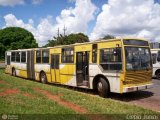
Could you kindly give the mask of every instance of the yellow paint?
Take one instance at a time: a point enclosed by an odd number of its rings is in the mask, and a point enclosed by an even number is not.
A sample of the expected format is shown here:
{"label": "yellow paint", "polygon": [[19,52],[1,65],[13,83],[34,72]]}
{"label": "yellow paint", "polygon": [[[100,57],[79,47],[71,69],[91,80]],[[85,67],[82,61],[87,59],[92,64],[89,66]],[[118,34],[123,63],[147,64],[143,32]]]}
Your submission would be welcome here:
{"label": "yellow paint", "polygon": [[36,72],[35,75],[35,79],[36,81],[40,81],[40,73]]}
{"label": "yellow paint", "polygon": [[60,70],[60,74],[68,74],[73,75],[75,72],[75,65],[73,64],[65,64]]}
{"label": "yellow paint", "polygon": [[148,84],[152,84],[152,82],[150,81],[148,82],[147,82],[135,84],[123,85],[123,88],[128,87],[139,86]]}
{"label": "yellow paint", "polygon": [[113,48],[118,47],[115,45],[119,45],[119,47],[123,46],[121,45],[121,41],[119,40],[118,40],[116,41],[112,42],[114,41],[110,41],[106,42],[108,41],[104,42],[98,43],[98,49],[109,48]]}
{"label": "yellow paint", "polygon": [[65,84],[66,83],[72,79],[75,72],[75,65],[73,64],[67,64],[63,66],[60,70],[60,72],[61,84]]}
{"label": "yellow paint", "polygon": [[59,69],[51,69],[51,77],[52,75],[51,79],[52,78],[51,82],[56,82],[60,83],[61,82]]}
{"label": "yellow paint", "polygon": [[51,82],[51,74],[49,73],[46,74],[47,80],[50,84]]}
{"label": "yellow paint", "polygon": [[56,82],[60,82],[59,83],[61,82],[60,77],[60,73],[59,69],[55,69],[56,78]]}
{"label": "yellow paint", "polygon": [[90,51],[92,51],[92,44],[85,44],[87,45],[83,45],[75,46],[75,52]]}
{"label": "yellow paint", "polygon": [[68,80],[69,82],[68,78],[68,75],[60,75],[61,80],[61,84],[65,84]]}
{"label": "yellow paint", "polygon": [[124,72],[121,72],[120,75],[120,93],[123,93],[123,81],[125,80],[125,76]]}
{"label": "yellow paint", "polygon": [[51,76],[52,80],[50,81],[55,82],[56,82],[56,77],[55,70],[53,69],[51,69],[51,74],[52,78]]}
{"label": "yellow paint", "polygon": [[27,78],[27,71],[25,70],[19,70],[19,76],[25,78]]}
{"label": "yellow paint", "polygon": [[50,50],[50,54],[60,54],[61,52],[61,48],[51,48]]}

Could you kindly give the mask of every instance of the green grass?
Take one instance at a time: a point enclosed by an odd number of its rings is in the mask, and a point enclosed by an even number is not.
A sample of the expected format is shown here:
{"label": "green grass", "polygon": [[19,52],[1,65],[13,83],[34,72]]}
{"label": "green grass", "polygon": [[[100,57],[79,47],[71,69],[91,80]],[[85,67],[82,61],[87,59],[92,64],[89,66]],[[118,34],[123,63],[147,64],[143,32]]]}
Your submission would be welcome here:
{"label": "green grass", "polygon": [[[45,96],[44,95],[33,90],[33,88],[39,88],[48,91],[54,95],[58,94],[62,94],[61,98],[64,100],[71,102],[80,106],[88,111],[87,114],[101,114],[109,116],[114,119],[124,119],[124,116],[125,118],[127,114],[159,114],[159,113],[133,105],[124,104],[124,103],[108,98],[103,98],[96,96],[92,96],[88,94],[84,94],[80,92],[68,89],[63,87],[59,87],[54,85],[42,84],[41,83],[16,77],[13,77],[7,74],[4,74],[4,69],[0,69],[0,80],[5,82],[0,82],[0,93],[8,89],[16,89],[20,90],[20,92],[16,94],[9,94],[5,96],[0,96],[0,114],[49,114],[50,118],[54,113],[54,116],[61,117],[61,119],[66,119],[66,114],[69,117],[78,116],[74,114],[79,114],[79,113],[67,107],[61,105],[54,101],[49,99]],[[79,119],[86,119],[86,115],[81,115],[76,118]],[[28,93],[32,95],[33,96],[29,97],[23,96],[24,93]]]}

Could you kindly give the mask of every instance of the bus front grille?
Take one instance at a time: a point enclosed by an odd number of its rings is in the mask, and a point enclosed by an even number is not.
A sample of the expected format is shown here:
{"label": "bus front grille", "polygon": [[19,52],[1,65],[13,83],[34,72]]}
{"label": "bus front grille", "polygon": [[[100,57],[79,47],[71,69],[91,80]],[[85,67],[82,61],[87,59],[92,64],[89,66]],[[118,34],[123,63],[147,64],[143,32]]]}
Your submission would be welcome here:
{"label": "bus front grille", "polygon": [[137,84],[149,82],[151,81],[152,74],[149,70],[148,72],[138,72],[140,73],[134,72],[130,73],[126,73],[124,84]]}

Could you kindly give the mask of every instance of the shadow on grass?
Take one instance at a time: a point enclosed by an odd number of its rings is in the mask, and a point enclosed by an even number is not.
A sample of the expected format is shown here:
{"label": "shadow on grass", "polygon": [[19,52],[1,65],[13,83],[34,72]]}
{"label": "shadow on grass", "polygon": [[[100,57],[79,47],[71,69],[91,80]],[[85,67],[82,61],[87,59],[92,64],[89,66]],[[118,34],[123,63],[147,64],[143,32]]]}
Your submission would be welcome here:
{"label": "shadow on grass", "polygon": [[[137,100],[141,99],[148,98],[154,95],[154,93],[149,91],[138,91],[134,92],[121,94],[115,93],[110,93],[109,98],[116,100],[118,100],[126,102]],[[50,83],[47,84],[49,85],[64,88],[80,92],[86,94],[98,96],[98,93],[96,91],[89,89],[74,87],[65,85]],[[37,82],[36,80],[35,82]]]}

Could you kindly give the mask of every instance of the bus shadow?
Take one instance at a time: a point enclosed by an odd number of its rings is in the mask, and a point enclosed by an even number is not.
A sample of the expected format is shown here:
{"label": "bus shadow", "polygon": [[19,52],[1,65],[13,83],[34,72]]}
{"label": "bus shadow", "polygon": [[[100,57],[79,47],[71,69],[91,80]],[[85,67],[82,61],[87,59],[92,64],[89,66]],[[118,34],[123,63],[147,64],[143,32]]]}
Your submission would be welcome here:
{"label": "bus shadow", "polygon": [[153,92],[149,91],[138,91],[134,92],[121,94],[111,93],[110,98],[116,100],[124,101],[125,102],[129,102],[142,99],[151,97],[155,94]]}
{"label": "bus shadow", "polygon": [[[150,91],[138,91],[134,92],[121,94],[115,93],[110,93],[109,98],[116,100],[127,102],[134,101],[134,100],[138,100],[146,98],[148,98],[154,95],[154,93]],[[55,84],[49,84],[51,85],[59,87],[63,87],[68,89],[80,92],[84,94],[95,95],[93,96],[98,96],[98,93],[92,90],[88,89],[74,87],[70,86]]]}
{"label": "bus shadow", "polygon": [[[143,98],[148,98],[154,95],[154,93],[150,91],[138,91],[134,92],[126,93],[122,94],[114,93],[110,93],[109,98],[112,99],[121,101],[128,102],[136,100],[145,99]],[[83,93],[84,94],[93,95],[98,97],[98,93],[93,90],[89,89],[81,88],[70,86],[60,84],[50,83],[46,83],[49,85],[58,87],[63,88],[69,89],[72,90]],[[40,81],[31,80],[31,81],[38,82]]]}

